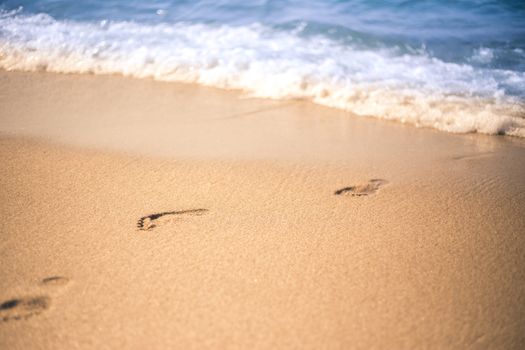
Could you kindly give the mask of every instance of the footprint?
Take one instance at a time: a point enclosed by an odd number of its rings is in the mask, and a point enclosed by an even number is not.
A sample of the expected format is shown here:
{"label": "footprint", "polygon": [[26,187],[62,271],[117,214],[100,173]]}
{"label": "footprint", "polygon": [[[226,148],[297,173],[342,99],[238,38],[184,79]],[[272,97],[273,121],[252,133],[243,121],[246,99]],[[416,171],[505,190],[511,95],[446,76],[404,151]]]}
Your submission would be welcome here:
{"label": "footprint", "polygon": [[346,187],[340,189],[335,191],[334,194],[337,195],[363,196],[371,195],[378,191],[381,186],[387,185],[388,181],[381,179],[370,179],[367,183]]}
{"label": "footprint", "polygon": [[43,279],[40,283],[40,285],[45,286],[64,286],[68,284],[70,280],[69,278],[61,276],[51,276],[53,277],[48,277]]}
{"label": "footprint", "polygon": [[170,221],[169,218],[165,218],[168,216],[177,216],[181,215],[200,216],[205,214],[209,210],[205,209],[189,209],[191,210],[174,211],[158,213],[145,216],[139,219],[137,223],[137,229],[144,231],[149,231],[158,226],[168,221]]}
{"label": "footprint", "polygon": [[19,320],[26,319],[39,314],[49,308],[51,303],[51,297],[45,296],[29,296],[16,299],[12,299],[5,301],[0,304],[0,322],[6,322],[14,320]]}
{"label": "footprint", "polygon": [[[7,300],[0,304],[0,323],[15,320],[27,319],[33,316],[38,315],[49,308],[51,304],[51,297],[48,295],[38,295],[36,296],[29,296]],[[69,278],[61,276],[52,276],[44,278],[40,281],[39,285],[47,289],[51,287],[51,291],[57,292],[56,287],[61,287],[66,285],[70,282]]]}

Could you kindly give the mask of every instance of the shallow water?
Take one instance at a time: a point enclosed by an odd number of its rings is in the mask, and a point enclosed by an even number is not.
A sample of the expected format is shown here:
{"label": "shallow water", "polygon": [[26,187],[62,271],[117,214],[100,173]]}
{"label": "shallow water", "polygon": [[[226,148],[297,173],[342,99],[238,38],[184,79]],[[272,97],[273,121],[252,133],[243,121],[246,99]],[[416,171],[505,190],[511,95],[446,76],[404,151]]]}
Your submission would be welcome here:
{"label": "shallow water", "polygon": [[306,98],[320,104],[347,110],[360,115],[389,119],[451,132],[476,132],[525,136],[525,4],[521,1],[367,1],[363,0],[329,1],[125,1],[4,1],[0,3],[0,68],[11,70],[44,70],[56,72],[97,73],[116,73],[136,77],[150,77],[158,80],[192,82],[216,87],[242,90],[253,96],[275,98]]}

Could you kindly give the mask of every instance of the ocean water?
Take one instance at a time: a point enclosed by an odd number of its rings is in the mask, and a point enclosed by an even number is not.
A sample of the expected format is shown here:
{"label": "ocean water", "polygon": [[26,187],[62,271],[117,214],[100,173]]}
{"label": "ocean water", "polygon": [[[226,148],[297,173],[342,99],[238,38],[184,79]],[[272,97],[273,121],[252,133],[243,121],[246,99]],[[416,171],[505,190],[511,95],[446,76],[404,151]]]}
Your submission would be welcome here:
{"label": "ocean water", "polygon": [[18,1],[0,1],[0,68],[8,70],[45,71],[69,73],[119,74],[139,78],[151,78],[163,81],[189,82],[228,89],[238,89],[250,96],[280,99],[307,99],[319,104],[346,110],[362,116],[381,118],[457,133],[477,132],[489,134],[503,134],[525,137],[525,1],[454,0],[275,0],[233,1],[185,0],[140,1],[99,0],[85,1],[46,0]]}

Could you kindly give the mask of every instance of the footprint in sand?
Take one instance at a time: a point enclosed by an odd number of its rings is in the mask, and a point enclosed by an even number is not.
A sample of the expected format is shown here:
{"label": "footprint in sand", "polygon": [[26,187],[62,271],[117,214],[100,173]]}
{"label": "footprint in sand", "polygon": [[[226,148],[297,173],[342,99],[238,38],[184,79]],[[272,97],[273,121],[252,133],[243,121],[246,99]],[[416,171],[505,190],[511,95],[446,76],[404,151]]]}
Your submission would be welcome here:
{"label": "footprint in sand", "polygon": [[66,277],[60,276],[51,276],[53,277],[48,277],[43,279],[40,283],[40,285],[45,286],[64,286],[68,284],[70,280]]}
{"label": "footprint in sand", "polygon": [[[0,323],[17,320],[24,320],[40,314],[51,307],[51,297],[47,295],[35,295],[33,296],[26,296],[7,300],[0,303]],[[69,278],[58,276],[44,278],[39,284],[47,288],[59,286],[64,286],[69,283]]]}
{"label": "footprint in sand", "polygon": [[182,216],[200,216],[205,214],[209,210],[205,209],[189,209],[191,210],[174,211],[158,213],[145,216],[139,219],[137,223],[137,228],[142,231],[149,231],[153,229],[158,226],[165,224],[171,221],[176,220]]}
{"label": "footprint in sand", "polygon": [[3,302],[0,305],[0,321],[5,322],[16,320],[26,319],[35,316],[48,309],[51,303],[51,298],[44,295],[38,296],[29,296],[11,299]]}
{"label": "footprint in sand", "polygon": [[371,195],[378,191],[380,188],[388,183],[388,181],[381,179],[371,179],[366,183],[342,188],[334,192],[335,195],[363,196]]}

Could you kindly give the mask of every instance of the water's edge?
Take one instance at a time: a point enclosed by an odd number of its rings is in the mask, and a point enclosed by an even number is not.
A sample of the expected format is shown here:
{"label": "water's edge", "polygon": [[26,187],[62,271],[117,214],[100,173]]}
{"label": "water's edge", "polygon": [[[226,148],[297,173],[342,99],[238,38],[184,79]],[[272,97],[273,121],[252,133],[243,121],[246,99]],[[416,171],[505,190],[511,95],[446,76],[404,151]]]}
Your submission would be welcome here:
{"label": "water's edge", "polygon": [[[255,97],[278,99],[306,99],[318,104],[349,111],[358,115],[369,116],[456,133],[478,132],[488,134],[502,134],[525,137],[525,104],[522,97],[525,89],[525,73],[517,70],[485,67],[473,64],[448,62],[435,57],[426,50],[384,46],[374,47],[334,40],[322,35],[306,35],[307,27],[304,23],[286,31],[261,24],[235,25],[200,23],[139,23],[127,21],[112,21],[88,22],[56,19],[46,14],[21,14],[16,11],[2,11],[0,18],[0,68],[7,70],[40,71],[63,73],[117,74],[137,78],[150,78],[160,81],[186,82],[227,89],[236,89]],[[489,59],[491,50],[480,48],[478,59]]]}

